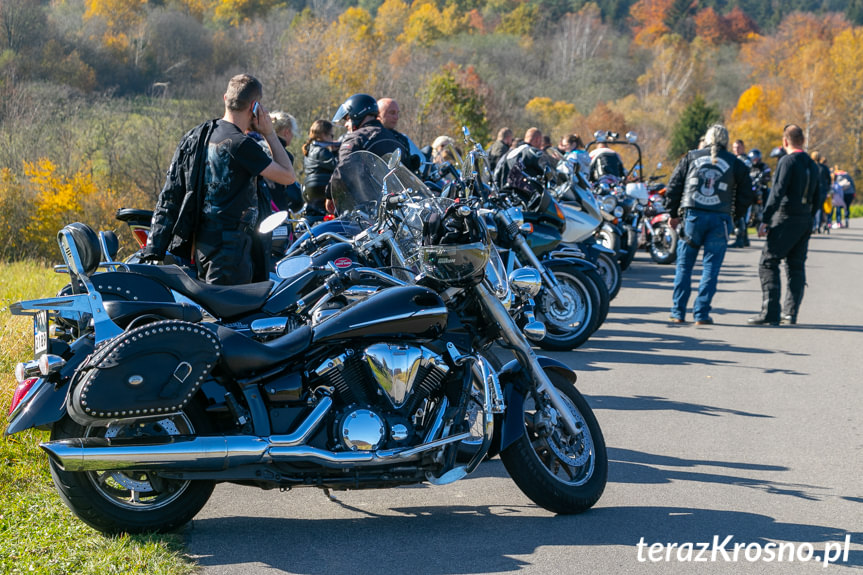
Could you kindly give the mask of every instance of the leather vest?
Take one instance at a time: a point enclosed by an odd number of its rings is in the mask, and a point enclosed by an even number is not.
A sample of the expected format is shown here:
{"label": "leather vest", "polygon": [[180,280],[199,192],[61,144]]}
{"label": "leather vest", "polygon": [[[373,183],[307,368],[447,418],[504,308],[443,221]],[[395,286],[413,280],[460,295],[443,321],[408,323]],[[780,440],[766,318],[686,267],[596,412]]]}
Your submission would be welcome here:
{"label": "leather vest", "polygon": [[715,165],[711,161],[710,148],[689,152],[689,166],[686,176],[681,204],[682,209],[693,209],[730,214],[733,209],[736,191],[734,172],[736,159],[734,155],[724,150],[720,150]]}

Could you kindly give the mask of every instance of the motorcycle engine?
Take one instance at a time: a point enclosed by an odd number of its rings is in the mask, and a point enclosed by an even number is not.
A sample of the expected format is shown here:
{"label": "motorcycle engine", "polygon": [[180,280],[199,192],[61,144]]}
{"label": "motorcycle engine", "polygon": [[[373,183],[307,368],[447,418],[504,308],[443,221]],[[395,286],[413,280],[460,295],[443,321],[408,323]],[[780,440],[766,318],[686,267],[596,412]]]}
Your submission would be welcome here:
{"label": "motorcycle engine", "polygon": [[336,450],[365,451],[411,445],[430,423],[431,406],[440,399],[442,390],[450,369],[442,357],[422,346],[408,344],[376,343],[360,350],[348,349],[341,355],[327,359],[313,372],[314,386],[325,385],[333,388],[340,408],[336,412],[331,429],[331,440]]}

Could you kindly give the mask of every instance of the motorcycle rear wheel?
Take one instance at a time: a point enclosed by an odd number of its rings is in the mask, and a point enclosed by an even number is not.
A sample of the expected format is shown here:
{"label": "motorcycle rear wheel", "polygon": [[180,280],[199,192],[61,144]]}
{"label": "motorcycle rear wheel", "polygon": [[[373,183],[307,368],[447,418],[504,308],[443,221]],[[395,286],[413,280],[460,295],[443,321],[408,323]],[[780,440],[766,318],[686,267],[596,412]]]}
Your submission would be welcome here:
{"label": "motorcycle rear wheel", "polygon": [[631,228],[626,228],[625,240],[622,238],[620,250],[624,252],[619,257],[619,261],[621,270],[624,271],[628,269],[634,259],[638,246],[638,236],[636,231]]}
{"label": "motorcycle rear wheel", "polygon": [[[170,532],[189,522],[206,504],[215,486],[213,481],[187,481],[157,478],[146,471],[113,470],[76,472],[64,471],[53,459],[49,461],[51,475],[61,498],[77,517],[95,529],[106,534],[160,532]],[[151,421],[143,427],[125,425],[95,428],[82,426],[66,416],[53,427],[51,440],[95,436],[135,436],[148,437],[164,435],[184,435],[202,431],[208,427],[203,411],[195,405],[179,415]]]}
{"label": "motorcycle rear wheel", "polygon": [[667,265],[675,262],[676,258],[676,251],[678,239],[678,235],[676,230],[666,222],[661,222],[653,227],[653,233],[651,241],[649,245],[649,252],[652,259],[658,264]]}
{"label": "motorcycle rear wheel", "polygon": [[578,437],[571,437],[563,426],[558,415],[544,397],[539,402],[532,396],[527,397],[523,406],[525,431],[520,438],[501,452],[501,460],[516,485],[536,504],[552,512],[562,514],[576,514],[591,508],[600,498],[606,485],[608,460],[604,438],[592,410],[573,384],[563,375],[552,370],[544,370],[571,411],[582,432]]}

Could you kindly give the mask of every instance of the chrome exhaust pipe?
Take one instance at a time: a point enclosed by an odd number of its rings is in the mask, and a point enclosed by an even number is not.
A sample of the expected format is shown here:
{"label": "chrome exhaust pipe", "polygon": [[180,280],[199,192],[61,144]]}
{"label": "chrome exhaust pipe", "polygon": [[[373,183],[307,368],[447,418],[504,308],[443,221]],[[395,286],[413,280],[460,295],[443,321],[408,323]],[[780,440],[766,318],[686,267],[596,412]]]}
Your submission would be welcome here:
{"label": "chrome exhaust pipe", "polygon": [[331,468],[360,467],[389,464],[395,462],[403,462],[418,459],[421,453],[455,442],[471,438],[470,432],[466,432],[413,447],[374,451],[333,452],[309,446],[292,446],[288,447],[278,446],[271,447],[268,453],[273,462],[280,463],[300,462],[312,463]]}
{"label": "chrome exhaust pipe", "polygon": [[328,413],[333,403],[331,398],[323,397],[309,415],[292,434],[267,437],[245,436],[180,436],[141,438],[77,438],[45,442],[39,445],[63,469],[69,471],[130,470],[163,469],[194,471],[217,471],[252,463],[260,463],[271,445],[287,446],[298,445],[306,441]]}
{"label": "chrome exhaust pipe", "polygon": [[265,438],[250,436],[215,436],[209,437],[173,436],[169,437],[139,438],[78,438],[41,442],[40,447],[65,471],[74,471],[169,469],[175,470],[217,471],[240,465],[260,462],[270,444]]}

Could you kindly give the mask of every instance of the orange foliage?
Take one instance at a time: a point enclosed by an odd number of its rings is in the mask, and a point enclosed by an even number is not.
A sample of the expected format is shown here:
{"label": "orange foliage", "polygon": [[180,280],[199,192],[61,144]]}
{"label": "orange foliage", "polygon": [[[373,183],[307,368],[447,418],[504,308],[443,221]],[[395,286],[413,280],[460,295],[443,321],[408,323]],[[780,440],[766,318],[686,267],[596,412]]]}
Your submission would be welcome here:
{"label": "orange foliage", "polygon": [[620,134],[625,134],[628,130],[625,117],[621,114],[612,110],[606,103],[603,102],[598,104],[584,121],[591,133],[598,130],[614,131]]}
{"label": "orange foliage", "polygon": [[633,20],[632,30],[635,35],[635,42],[647,47],[671,31],[666,24],[666,19],[673,0],[639,0],[630,7],[630,15]]}
{"label": "orange foliage", "polygon": [[727,23],[723,17],[715,11],[711,6],[698,12],[695,16],[696,35],[710,44],[718,45],[728,40],[728,28]]}
{"label": "orange foliage", "polygon": [[737,5],[725,18],[728,37],[731,42],[742,43],[749,39],[751,36],[757,32],[757,27],[753,20]]}

